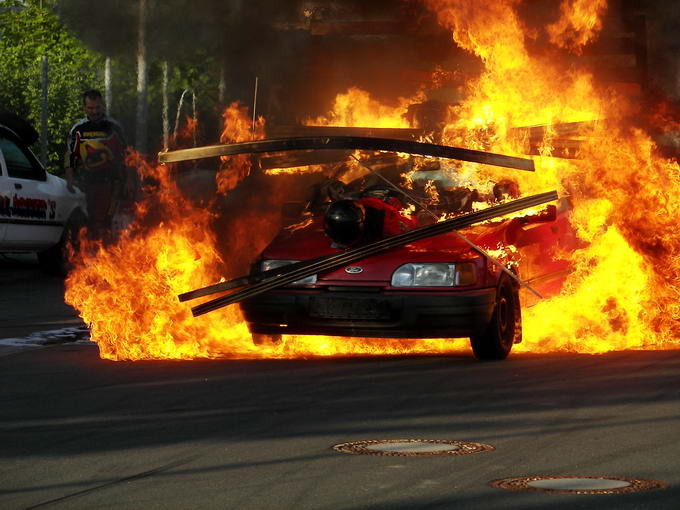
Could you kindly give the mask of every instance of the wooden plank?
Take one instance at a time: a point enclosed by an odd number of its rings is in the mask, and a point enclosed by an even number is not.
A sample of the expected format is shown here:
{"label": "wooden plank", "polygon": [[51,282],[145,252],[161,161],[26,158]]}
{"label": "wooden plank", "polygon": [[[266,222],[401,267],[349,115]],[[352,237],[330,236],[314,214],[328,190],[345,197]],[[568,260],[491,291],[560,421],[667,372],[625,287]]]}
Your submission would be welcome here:
{"label": "wooden plank", "polygon": [[158,153],[158,159],[160,163],[167,163],[248,153],[280,152],[306,150],[336,150],[340,149],[353,150],[387,151],[454,159],[528,171],[535,171],[533,160],[474,150],[433,144],[394,139],[342,136],[336,137],[305,137],[245,142],[232,144],[201,147]]}

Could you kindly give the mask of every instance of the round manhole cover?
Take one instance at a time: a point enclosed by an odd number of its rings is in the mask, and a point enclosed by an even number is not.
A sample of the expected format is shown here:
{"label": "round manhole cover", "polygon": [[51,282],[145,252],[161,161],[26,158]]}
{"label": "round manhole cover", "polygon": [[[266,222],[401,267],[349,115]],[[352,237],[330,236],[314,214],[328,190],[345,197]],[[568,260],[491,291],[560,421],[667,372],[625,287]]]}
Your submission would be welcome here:
{"label": "round manhole cover", "polygon": [[668,484],[655,480],[650,480],[609,476],[535,476],[531,477],[519,477],[496,480],[488,483],[493,487],[506,490],[515,491],[545,492],[559,494],[613,494],[649,491],[667,488]]}
{"label": "round manhole cover", "polygon": [[462,455],[492,451],[494,447],[488,444],[448,440],[406,439],[396,440],[371,440],[342,443],[334,446],[333,449],[341,453],[386,456],[443,456]]}

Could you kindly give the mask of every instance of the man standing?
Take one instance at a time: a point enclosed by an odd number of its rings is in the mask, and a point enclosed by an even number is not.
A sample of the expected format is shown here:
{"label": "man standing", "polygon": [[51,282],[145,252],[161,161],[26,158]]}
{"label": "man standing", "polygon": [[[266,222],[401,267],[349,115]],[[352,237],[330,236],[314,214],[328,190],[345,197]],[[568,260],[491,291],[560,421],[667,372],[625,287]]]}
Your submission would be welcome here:
{"label": "man standing", "polygon": [[127,171],[124,161],[125,140],[121,126],[114,120],[106,116],[102,96],[98,90],[89,90],[83,93],[83,109],[87,117],[80,120],[71,128],[67,140],[68,149],[65,175],[69,191],[73,191],[73,186],[76,180],[83,186],[87,201],[88,215],[88,233],[90,237],[100,238],[111,229],[111,222],[124,190],[129,193],[132,188],[132,177]]}

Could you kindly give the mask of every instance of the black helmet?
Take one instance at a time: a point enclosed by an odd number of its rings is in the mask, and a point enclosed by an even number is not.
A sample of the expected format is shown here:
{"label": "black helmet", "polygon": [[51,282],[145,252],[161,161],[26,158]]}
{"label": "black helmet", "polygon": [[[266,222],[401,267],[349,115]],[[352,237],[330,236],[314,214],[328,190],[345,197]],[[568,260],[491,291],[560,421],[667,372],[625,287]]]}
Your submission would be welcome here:
{"label": "black helmet", "polygon": [[359,241],[363,235],[365,218],[366,213],[364,207],[359,202],[348,199],[344,199],[332,203],[328,208],[325,215],[324,228],[325,232],[335,243],[345,246],[349,246]]}

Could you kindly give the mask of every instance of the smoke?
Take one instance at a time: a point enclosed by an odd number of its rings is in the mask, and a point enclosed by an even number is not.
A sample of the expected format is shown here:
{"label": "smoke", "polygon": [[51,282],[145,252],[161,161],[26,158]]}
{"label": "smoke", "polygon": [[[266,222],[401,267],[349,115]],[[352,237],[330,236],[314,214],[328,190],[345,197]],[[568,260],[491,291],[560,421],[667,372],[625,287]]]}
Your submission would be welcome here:
{"label": "smoke", "polygon": [[[431,71],[442,62],[470,59],[452,46],[449,34],[435,23],[430,14],[415,1],[377,0],[369,2],[292,0],[284,2],[276,0],[195,0],[190,4],[184,0],[148,0],[147,52],[150,63],[166,60],[172,65],[189,66],[211,60],[224,71],[228,102],[238,100],[252,104],[254,78],[259,76],[258,112],[283,123],[292,123],[304,118],[326,114],[336,94],[354,86],[367,90],[375,97],[388,103],[400,96],[411,96]],[[106,56],[133,61],[136,52],[139,3],[126,0],[111,0],[94,4],[88,0],[60,0],[58,10],[60,17],[88,46]]]}
{"label": "smoke", "polygon": [[649,55],[649,66],[650,76],[654,83],[676,101],[680,101],[680,33],[677,28],[680,24],[680,4],[674,0],[657,0],[648,2],[648,14],[647,31]]}

